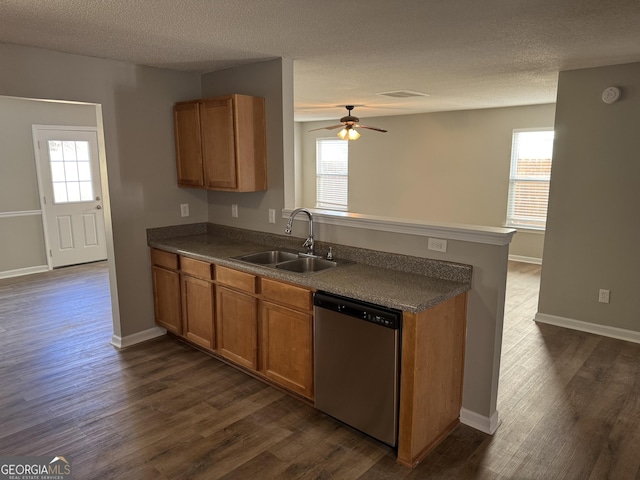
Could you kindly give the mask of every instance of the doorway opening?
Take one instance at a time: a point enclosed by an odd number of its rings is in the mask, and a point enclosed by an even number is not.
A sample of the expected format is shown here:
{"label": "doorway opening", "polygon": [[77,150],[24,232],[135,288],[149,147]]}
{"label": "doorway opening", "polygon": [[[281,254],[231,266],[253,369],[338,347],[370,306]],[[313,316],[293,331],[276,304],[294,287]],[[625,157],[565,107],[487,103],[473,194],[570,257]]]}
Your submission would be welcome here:
{"label": "doorway opening", "polygon": [[[106,260],[109,280],[114,333],[120,330],[117,297],[105,145],[101,104],[35,99],[20,97],[0,96],[0,117],[3,127],[0,131],[0,142],[3,146],[4,153],[1,165],[3,173],[0,177],[0,252],[0,280],[44,272],[59,266]],[[55,240],[59,245],[59,250],[67,254],[71,246],[84,246],[79,251],[91,252],[93,256],[77,256],[73,260],[52,261],[54,248],[49,246]],[[81,211],[59,214],[48,207],[76,208]],[[53,224],[55,234],[49,235],[45,226],[47,221]],[[74,224],[73,214],[81,220]],[[42,189],[45,180],[51,185]]]}

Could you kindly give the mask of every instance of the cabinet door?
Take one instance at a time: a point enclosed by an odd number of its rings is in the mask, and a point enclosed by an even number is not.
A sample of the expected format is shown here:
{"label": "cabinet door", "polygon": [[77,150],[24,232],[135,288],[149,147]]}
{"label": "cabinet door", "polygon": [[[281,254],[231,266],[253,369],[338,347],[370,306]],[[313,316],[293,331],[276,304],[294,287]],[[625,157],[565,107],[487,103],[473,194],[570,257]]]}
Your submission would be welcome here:
{"label": "cabinet door", "polygon": [[210,282],[187,275],[182,275],[182,309],[184,328],[184,337],[205,348],[212,350],[215,348],[214,337],[214,285]]}
{"label": "cabinet door", "polygon": [[205,186],[211,188],[237,189],[237,177],[234,128],[234,117],[233,100],[230,96],[202,101],[200,108],[200,114],[203,158]]}
{"label": "cabinet door", "polygon": [[264,98],[244,95],[234,95],[235,148],[237,167],[237,191],[262,191],[267,190],[267,169],[266,136],[265,103]]}
{"label": "cabinet door", "polygon": [[154,301],[155,319],[156,323],[171,332],[178,335],[182,335],[181,308],[180,281],[178,273],[155,266],[152,266],[152,275],[154,295]]}
{"label": "cabinet door", "polygon": [[174,121],[176,154],[178,185],[186,187],[204,187],[203,166],[201,140],[200,113],[200,107],[198,102],[189,102],[187,103],[179,103],[174,106]]}
{"label": "cabinet door", "polygon": [[268,378],[291,390],[303,395],[308,398],[313,398],[313,382],[312,317],[310,313],[299,312],[268,302],[262,302],[261,313],[261,372]]}
{"label": "cabinet door", "polygon": [[224,287],[218,286],[216,290],[216,314],[217,336],[217,348],[219,354],[240,365],[256,370],[258,366],[257,349],[257,299],[249,295],[232,290]]}

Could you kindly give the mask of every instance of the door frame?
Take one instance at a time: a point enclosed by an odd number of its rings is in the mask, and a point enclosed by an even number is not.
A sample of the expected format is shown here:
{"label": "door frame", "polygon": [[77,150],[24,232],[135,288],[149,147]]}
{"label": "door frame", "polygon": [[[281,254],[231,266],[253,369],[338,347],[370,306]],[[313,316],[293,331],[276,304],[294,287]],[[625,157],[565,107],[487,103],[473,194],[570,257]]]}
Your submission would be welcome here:
{"label": "door frame", "polygon": [[[32,133],[38,190],[40,210],[44,236],[45,254],[48,270],[53,270],[52,258],[49,252],[51,248],[47,226],[46,212],[43,200],[44,199],[42,174],[40,166],[41,162],[41,156],[37,138],[38,131],[53,130],[81,131],[86,132],[94,132],[98,140],[98,158],[96,159],[100,174],[101,187],[102,193],[102,202],[104,207],[105,201],[105,188],[102,181],[105,176],[103,170],[103,165],[106,164],[103,155],[103,150],[100,145],[99,127],[85,126],[47,125],[34,124],[32,127]],[[107,221],[105,217],[103,221],[105,229],[105,238],[107,235]],[[107,261],[109,258],[109,249],[107,244]]]}

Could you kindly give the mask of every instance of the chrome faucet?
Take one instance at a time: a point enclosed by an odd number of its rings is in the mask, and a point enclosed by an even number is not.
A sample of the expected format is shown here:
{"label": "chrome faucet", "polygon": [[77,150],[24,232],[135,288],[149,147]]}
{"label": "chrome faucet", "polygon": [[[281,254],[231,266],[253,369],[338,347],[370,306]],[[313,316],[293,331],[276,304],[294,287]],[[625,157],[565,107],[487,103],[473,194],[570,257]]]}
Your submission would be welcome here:
{"label": "chrome faucet", "polygon": [[291,214],[287,222],[287,225],[285,229],[285,233],[289,236],[292,232],[292,227],[293,221],[295,217],[298,213],[304,213],[308,216],[309,224],[309,233],[308,237],[305,241],[302,246],[308,249],[308,255],[314,255],[314,249],[313,226],[313,218],[312,214],[308,209],[304,208],[296,208]]}

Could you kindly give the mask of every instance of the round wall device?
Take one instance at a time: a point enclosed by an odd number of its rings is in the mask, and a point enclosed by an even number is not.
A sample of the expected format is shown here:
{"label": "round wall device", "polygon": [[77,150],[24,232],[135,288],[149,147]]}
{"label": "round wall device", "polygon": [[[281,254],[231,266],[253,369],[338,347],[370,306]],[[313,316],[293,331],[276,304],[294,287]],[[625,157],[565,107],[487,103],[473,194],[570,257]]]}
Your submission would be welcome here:
{"label": "round wall device", "polygon": [[607,104],[612,104],[619,100],[621,95],[621,89],[617,87],[608,87],[603,91],[602,96],[602,101]]}

